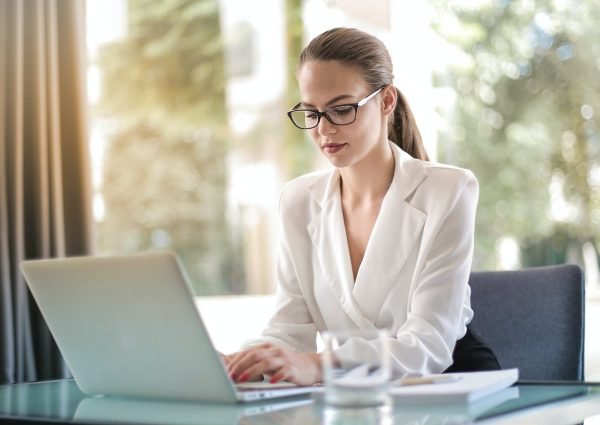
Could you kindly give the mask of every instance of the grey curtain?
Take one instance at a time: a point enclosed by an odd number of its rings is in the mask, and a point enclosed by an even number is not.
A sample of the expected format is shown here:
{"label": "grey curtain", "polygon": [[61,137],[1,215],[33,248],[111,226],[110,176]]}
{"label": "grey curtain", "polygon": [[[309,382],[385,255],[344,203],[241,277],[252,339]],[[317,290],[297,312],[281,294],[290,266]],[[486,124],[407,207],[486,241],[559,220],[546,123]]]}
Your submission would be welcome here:
{"label": "grey curtain", "polygon": [[0,304],[1,361],[0,382],[20,382],[64,377],[69,373],[27,288],[18,264],[25,259],[82,255],[90,252],[91,230],[91,210],[86,118],[84,0],[0,0]]}

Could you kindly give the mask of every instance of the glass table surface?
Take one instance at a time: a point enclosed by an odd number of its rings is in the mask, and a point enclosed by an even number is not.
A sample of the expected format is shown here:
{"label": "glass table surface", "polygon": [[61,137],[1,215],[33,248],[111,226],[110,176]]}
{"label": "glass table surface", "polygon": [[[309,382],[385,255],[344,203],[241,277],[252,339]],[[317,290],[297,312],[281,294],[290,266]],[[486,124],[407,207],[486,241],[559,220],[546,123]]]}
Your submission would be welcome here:
{"label": "glass table surface", "polygon": [[407,405],[398,400],[391,404],[376,408],[332,408],[323,404],[318,395],[289,397],[272,401],[229,405],[119,398],[115,397],[90,397],[80,391],[72,379],[0,386],[0,423],[34,423],[173,424],[209,424],[213,425],[250,424],[412,424],[458,424],[479,423],[483,424],[554,423],[581,423],[584,419],[600,414],[600,384],[588,383],[541,383],[519,384],[478,401],[468,404],[432,405]]}

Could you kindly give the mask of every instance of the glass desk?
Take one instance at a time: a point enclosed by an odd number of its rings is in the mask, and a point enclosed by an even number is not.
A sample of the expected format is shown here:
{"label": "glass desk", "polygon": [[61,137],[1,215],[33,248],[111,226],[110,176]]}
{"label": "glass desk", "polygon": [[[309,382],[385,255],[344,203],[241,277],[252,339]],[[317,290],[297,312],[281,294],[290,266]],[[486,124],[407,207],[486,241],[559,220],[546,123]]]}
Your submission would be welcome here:
{"label": "glass desk", "polygon": [[[0,386],[0,424],[11,423],[33,424],[50,423],[155,424],[208,424],[213,425],[254,424],[258,425],[291,424],[311,425],[315,424],[382,424],[386,425],[417,424],[466,424],[475,422],[479,424],[575,424],[600,414],[600,384],[558,384],[522,383],[479,401],[465,405],[430,405],[412,406],[404,405],[397,400],[394,404],[377,408],[352,409],[344,408],[335,409],[323,405],[317,396],[303,396],[281,399],[276,401],[234,405],[226,405],[128,399],[108,397],[89,397],[80,392],[73,380],[43,382]],[[600,424],[600,419],[593,419],[593,423]]]}

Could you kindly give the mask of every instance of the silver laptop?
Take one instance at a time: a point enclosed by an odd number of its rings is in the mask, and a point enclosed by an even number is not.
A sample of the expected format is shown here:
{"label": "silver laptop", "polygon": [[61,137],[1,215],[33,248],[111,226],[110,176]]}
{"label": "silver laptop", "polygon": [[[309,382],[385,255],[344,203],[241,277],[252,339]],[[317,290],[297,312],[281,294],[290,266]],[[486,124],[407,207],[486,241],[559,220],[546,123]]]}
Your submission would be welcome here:
{"label": "silver laptop", "polygon": [[[238,389],[230,380],[220,356],[213,346],[198,310],[185,273],[176,256],[170,252],[150,252],[136,255],[108,257],[79,257],[60,259],[23,261],[21,267],[28,285],[77,384],[84,393],[96,394],[230,403],[296,395],[313,391],[316,387],[300,387],[290,384],[255,384]],[[231,320],[247,320],[231,311]]]}

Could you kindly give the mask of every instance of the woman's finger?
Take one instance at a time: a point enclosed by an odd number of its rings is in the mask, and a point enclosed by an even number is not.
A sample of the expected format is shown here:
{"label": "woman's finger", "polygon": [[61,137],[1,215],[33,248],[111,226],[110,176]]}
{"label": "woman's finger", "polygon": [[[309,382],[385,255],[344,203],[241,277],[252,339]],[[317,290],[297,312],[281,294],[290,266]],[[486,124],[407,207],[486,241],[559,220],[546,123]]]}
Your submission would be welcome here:
{"label": "woman's finger", "polygon": [[283,358],[276,356],[269,356],[260,361],[255,363],[241,373],[238,378],[239,382],[243,382],[257,379],[262,378],[263,375],[271,375],[279,370],[284,366],[285,362]]}
{"label": "woman's finger", "polygon": [[287,367],[285,366],[272,374],[269,380],[270,383],[276,383],[281,381],[288,380],[286,371]]}
{"label": "woman's finger", "polygon": [[[229,366],[228,371],[231,378],[235,381],[241,381],[242,374],[254,365],[273,355],[270,353],[271,347],[266,347],[256,348],[254,347],[240,354]],[[250,374],[247,379],[253,379]]]}

